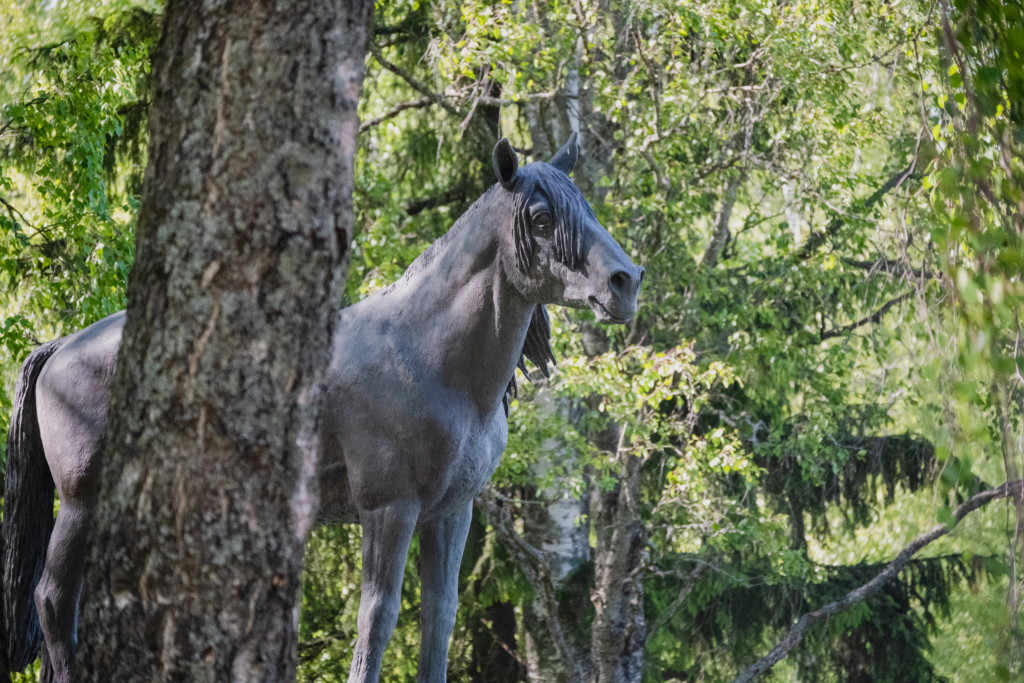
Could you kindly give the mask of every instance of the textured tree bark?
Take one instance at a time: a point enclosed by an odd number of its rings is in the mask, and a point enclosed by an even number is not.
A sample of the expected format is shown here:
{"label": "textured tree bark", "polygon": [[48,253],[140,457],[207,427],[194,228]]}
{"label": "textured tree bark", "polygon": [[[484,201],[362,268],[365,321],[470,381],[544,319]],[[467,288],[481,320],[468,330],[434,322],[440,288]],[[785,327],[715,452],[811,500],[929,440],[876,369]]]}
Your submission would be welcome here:
{"label": "textured tree bark", "polygon": [[647,636],[644,606],[643,572],[647,564],[646,533],[639,511],[639,476],[642,460],[623,449],[622,437],[615,426],[607,432],[593,439],[600,447],[614,454],[620,469],[615,487],[609,491],[595,490],[591,506],[592,521],[596,534],[594,590],[591,597],[595,610],[592,632],[592,683],[641,683],[643,675],[645,647]]}
{"label": "textured tree bark", "polygon": [[162,38],[155,57],[149,157],[136,242],[136,263],[130,279],[128,315],[115,378],[93,545],[88,561],[75,681],[277,681],[294,679],[300,570],[303,546],[318,504],[315,478],[320,380],[328,364],[332,326],[342,290],[352,223],[352,160],[358,123],[357,113],[372,3],[367,1],[264,3],[171,0],[167,5]]}

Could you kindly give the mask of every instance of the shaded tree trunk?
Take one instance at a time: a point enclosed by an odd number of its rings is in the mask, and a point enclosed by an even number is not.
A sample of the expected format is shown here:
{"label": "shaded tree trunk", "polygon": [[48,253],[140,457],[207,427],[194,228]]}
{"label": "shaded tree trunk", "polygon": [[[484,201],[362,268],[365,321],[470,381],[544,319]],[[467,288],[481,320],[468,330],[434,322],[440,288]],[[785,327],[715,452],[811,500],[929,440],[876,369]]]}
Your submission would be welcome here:
{"label": "shaded tree trunk", "polygon": [[[587,572],[582,569],[590,562],[589,527],[584,521],[587,513],[587,495],[573,495],[568,488],[578,464],[579,455],[574,446],[556,438],[548,438],[538,450],[537,460],[531,467],[536,482],[551,479],[551,485],[534,487],[523,506],[523,538],[543,554],[553,586],[559,593],[558,615],[550,615],[539,595],[524,606],[523,616],[528,674],[531,683],[571,681],[573,668],[587,668],[589,664],[583,620],[589,609],[587,602]],[[549,626],[551,619],[558,619],[561,615],[574,615],[575,619],[563,620],[563,632],[574,652],[575,663],[569,667],[559,652]],[[563,418],[572,419],[571,408],[568,402],[542,390],[536,398],[541,410],[550,414],[561,413]]]}
{"label": "shaded tree trunk", "polygon": [[514,605],[509,602],[502,601],[493,603],[484,610],[484,619],[487,625],[486,629],[473,630],[474,641],[473,646],[474,658],[470,676],[470,683],[516,683],[526,680],[525,671],[517,657],[516,642],[516,617]]}
{"label": "shaded tree trunk", "polygon": [[608,430],[592,439],[600,448],[612,454],[619,467],[618,480],[611,490],[595,489],[591,506],[591,515],[596,537],[594,590],[591,597],[595,611],[591,640],[592,666],[591,680],[595,683],[641,683],[645,661],[644,652],[647,635],[644,609],[643,572],[646,568],[647,552],[647,535],[639,510],[639,476],[642,460],[630,453],[618,426],[613,424]]}
{"label": "shaded tree trunk", "polygon": [[103,456],[102,486],[86,580],[76,681],[218,680],[273,681],[294,679],[300,570],[304,543],[316,511],[317,426],[321,377],[327,367],[336,309],[341,298],[351,232],[352,161],[371,3],[366,2],[232,3],[170,1],[155,60],[149,159],[137,232],[136,263],[130,279],[128,316],[119,358]]}
{"label": "shaded tree trunk", "polygon": [[[646,533],[635,506],[626,502],[636,500],[639,459],[617,451],[617,426],[611,435],[586,435],[598,446],[623,462],[616,487],[611,491],[596,491],[576,499],[558,495],[579,469],[579,454],[569,445],[552,441],[532,468],[533,480],[553,479],[553,486],[536,491],[536,505],[524,505],[523,536],[531,546],[542,550],[555,586],[571,604],[560,612],[561,629],[575,661],[567,664],[555,644],[549,626],[552,619],[539,599],[524,608],[527,658],[531,681],[569,681],[569,672],[585,671],[590,682],[640,681],[644,664],[645,625],[642,577]],[[547,160],[573,131],[580,133],[580,158],[573,175],[574,182],[596,209],[609,191],[601,182],[610,173],[615,152],[614,134],[617,124],[595,110],[589,84],[580,74],[586,39],[599,27],[578,14],[579,28],[575,59],[567,68],[566,78],[555,98],[525,104],[535,159]],[[626,66],[632,47],[625,27],[626,15],[608,9],[605,20],[614,25],[616,70],[620,78],[626,78]],[[597,325],[587,325],[583,331],[585,352],[593,357],[610,349],[605,331]],[[590,579],[590,572],[580,572],[580,565],[592,562],[594,586],[589,593],[567,590],[574,579]],[[591,528],[597,543],[590,549]],[[572,412],[571,406],[560,406],[562,412]]]}

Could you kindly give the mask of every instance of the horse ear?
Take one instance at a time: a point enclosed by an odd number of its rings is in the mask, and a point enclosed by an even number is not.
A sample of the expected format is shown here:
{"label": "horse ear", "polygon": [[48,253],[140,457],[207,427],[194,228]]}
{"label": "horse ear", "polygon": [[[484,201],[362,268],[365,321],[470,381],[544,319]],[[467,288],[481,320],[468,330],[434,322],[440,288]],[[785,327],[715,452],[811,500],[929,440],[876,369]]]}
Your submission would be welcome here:
{"label": "horse ear", "polygon": [[577,162],[579,149],[577,132],[573,131],[564,146],[554,154],[549,163],[568,175],[573,171]]}
{"label": "horse ear", "polygon": [[507,138],[502,138],[495,146],[492,153],[492,160],[495,173],[499,181],[505,188],[510,190],[514,187],[518,166],[518,161],[516,153],[509,142]]}

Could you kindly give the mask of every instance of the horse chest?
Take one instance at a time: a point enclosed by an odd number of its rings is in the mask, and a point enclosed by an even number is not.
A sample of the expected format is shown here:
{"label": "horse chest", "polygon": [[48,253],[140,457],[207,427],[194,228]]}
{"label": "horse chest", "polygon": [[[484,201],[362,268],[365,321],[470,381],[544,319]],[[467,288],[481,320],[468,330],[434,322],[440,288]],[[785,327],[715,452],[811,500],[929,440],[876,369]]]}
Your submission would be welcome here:
{"label": "horse chest", "polygon": [[[470,415],[469,411],[458,420],[459,429],[453,429],[446,452],[434,454],[435,476],[425,482],[420,494],[427,513],[434,511],[440,513],[466,505],[485,487],[499,464],[507,439],[507,424],[502,412],[482,416],[477,413]],[[424,457],[431,457],[424,452]]]}
{"label": "horse chest", "polygon": [[325,520],[348,518],[343,510],[372,509],[399,500],[417,499],[425,516],[441,514],[466,504],[485,486],[499,463],[507,438],[507,425],[502,408],[482,413],[462,394],[434,385],[429,392],[421,391],[422,383],[399,383],[382,373],[374,382],[337,384],[332,389],[322,434],[321,481]]}

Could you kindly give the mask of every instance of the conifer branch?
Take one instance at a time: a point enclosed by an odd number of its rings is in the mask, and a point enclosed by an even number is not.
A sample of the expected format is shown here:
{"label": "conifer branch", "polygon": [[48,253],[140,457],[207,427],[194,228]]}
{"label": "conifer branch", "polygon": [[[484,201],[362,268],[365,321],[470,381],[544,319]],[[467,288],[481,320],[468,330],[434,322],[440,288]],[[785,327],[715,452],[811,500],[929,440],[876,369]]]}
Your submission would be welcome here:
{"label": "conifer branch", "polygon": [[952,531],[965,516],[992,501],[1024,493],[1024,480],[1015,480],[1003,484],[999,487],[978,493],[953,510],[951,523],[941,524],[920,535],[900,552],[895,559],[871,580],[840,598],[800,617],[785,636],[769,654],[758,660],[734,679],[732,683],[749,683],[767,672],[801,642],[808,627],[814,622],[842,611],[880,591],[883,586],[903,570],[917,552],[934,541]]}

